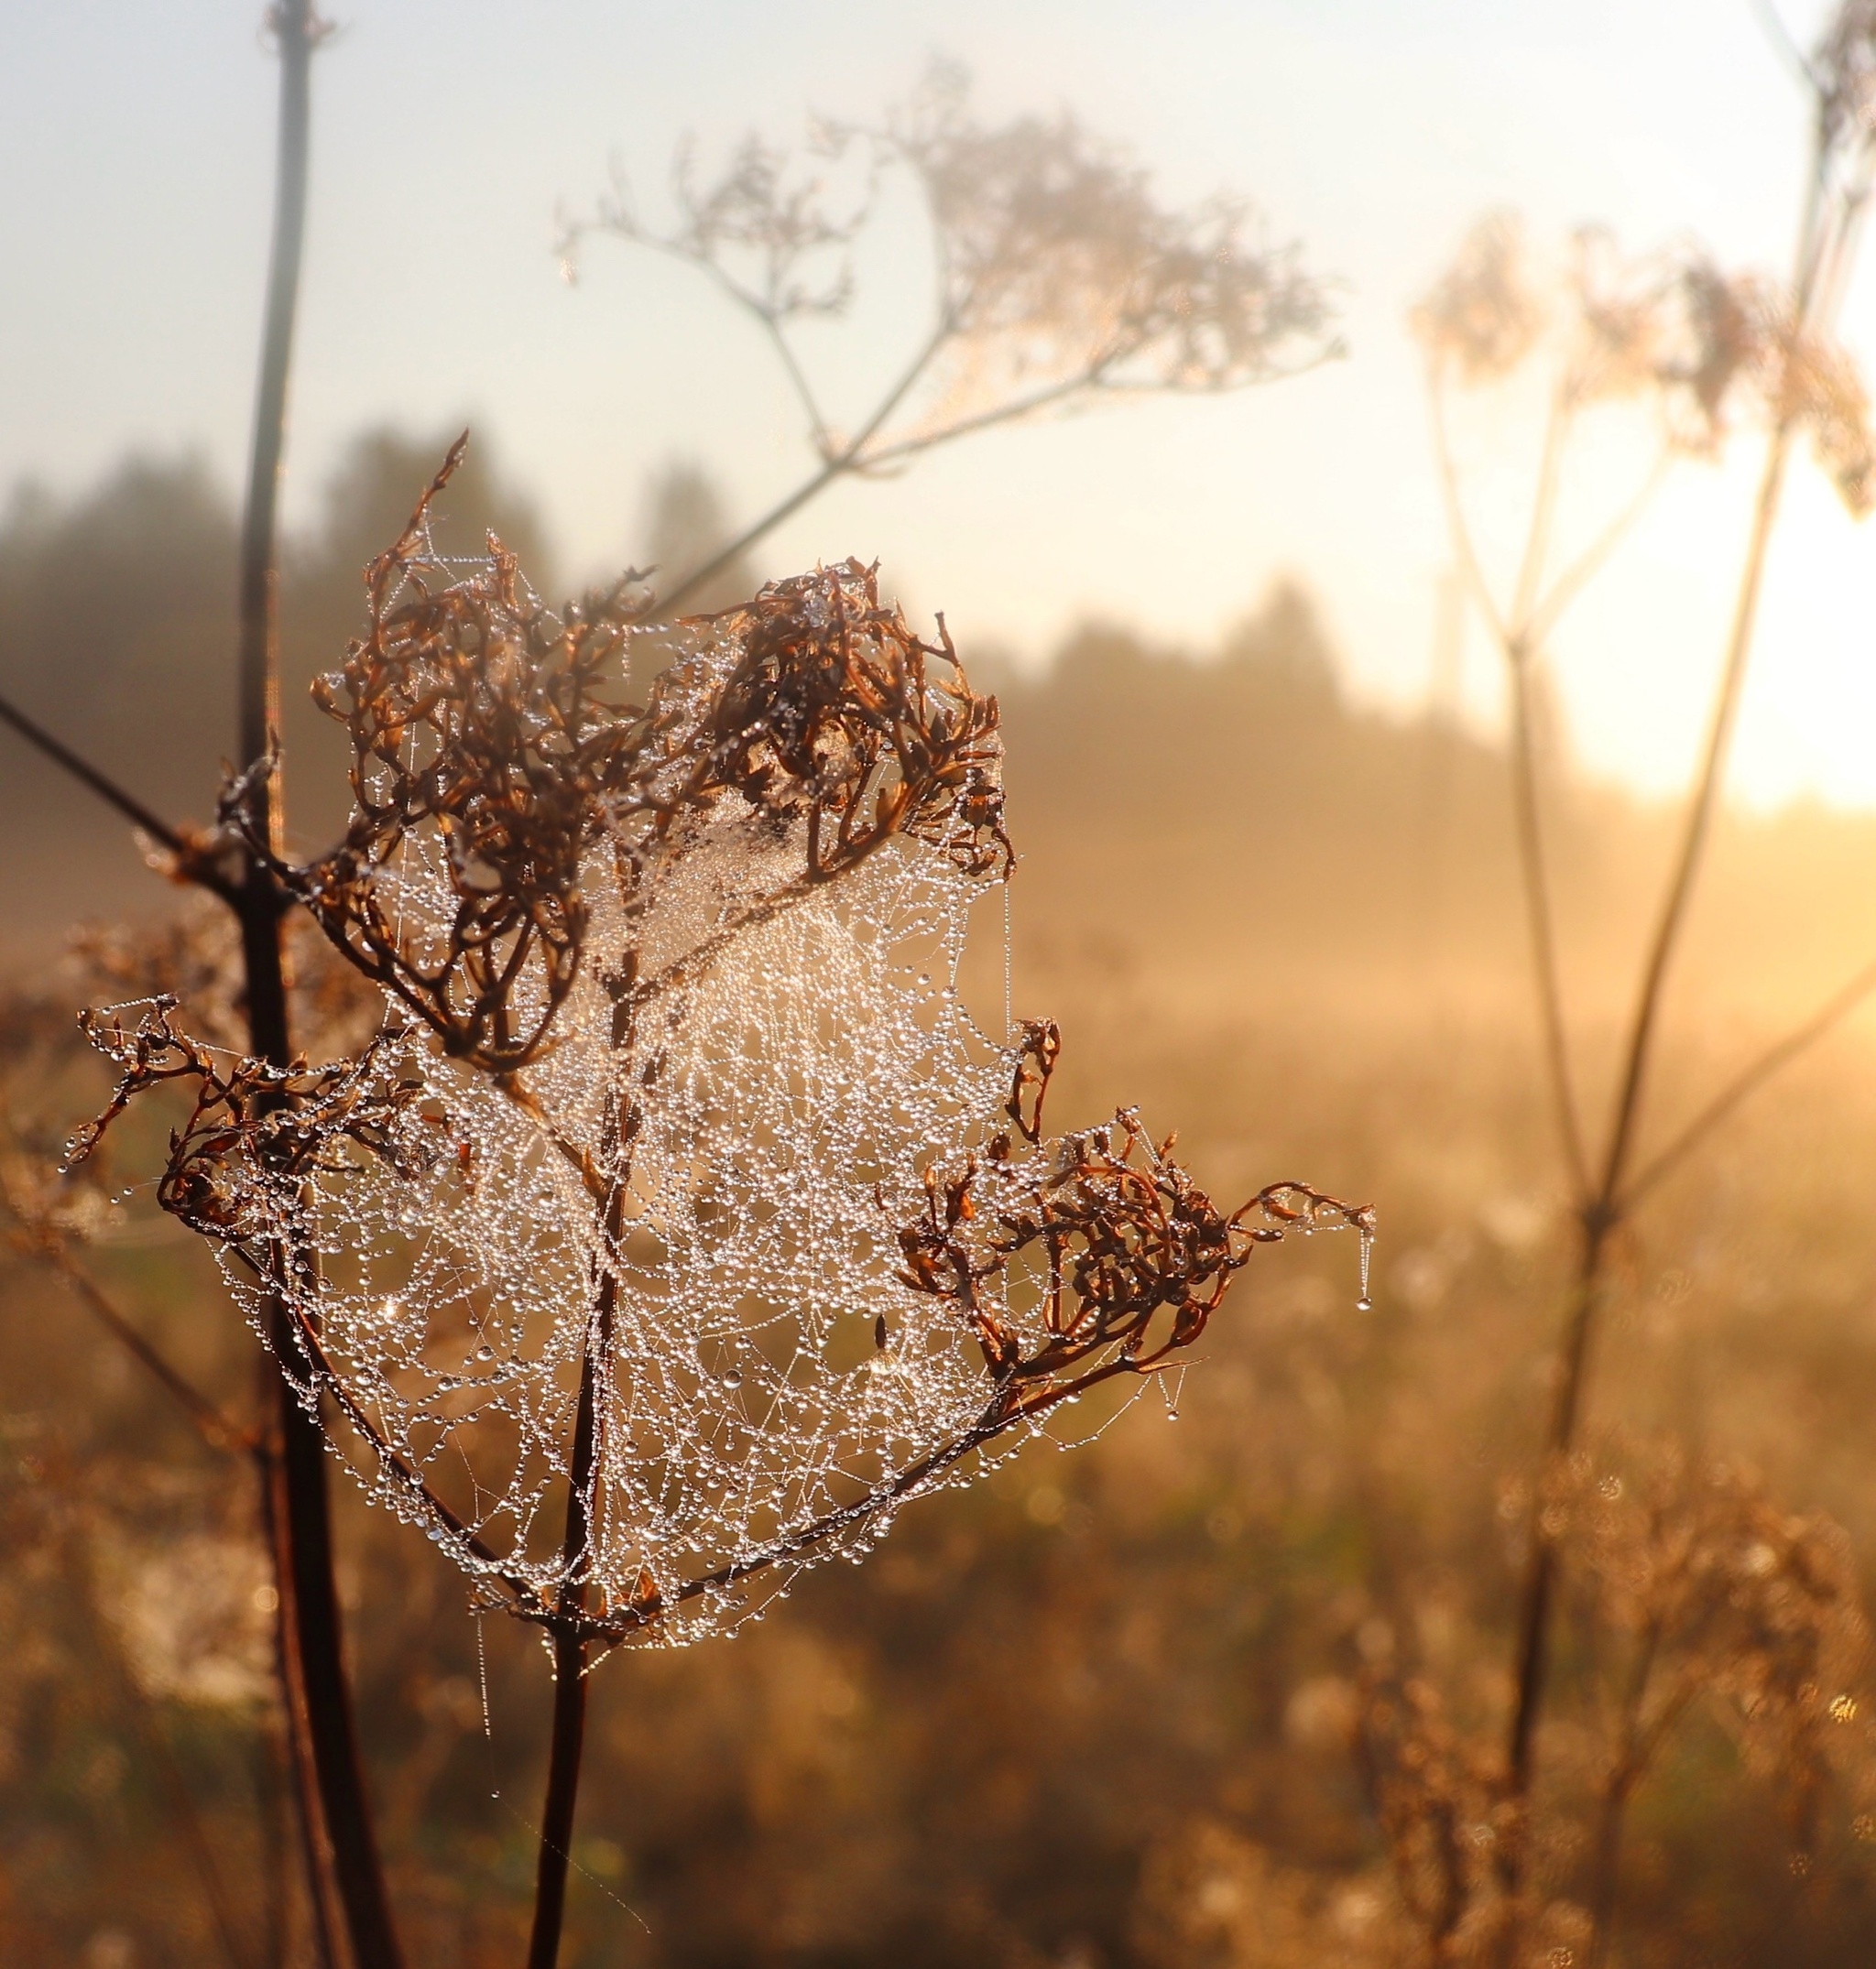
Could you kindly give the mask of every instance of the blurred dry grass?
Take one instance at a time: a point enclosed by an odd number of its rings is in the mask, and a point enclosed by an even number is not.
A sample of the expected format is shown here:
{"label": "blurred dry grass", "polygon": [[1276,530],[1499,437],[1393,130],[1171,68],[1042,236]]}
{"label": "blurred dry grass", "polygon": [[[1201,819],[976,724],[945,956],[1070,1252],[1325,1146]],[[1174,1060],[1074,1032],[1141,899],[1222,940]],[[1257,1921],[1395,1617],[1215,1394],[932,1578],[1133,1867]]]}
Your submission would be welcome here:
{"label": "blurred dry grass", "polygon": [[[1018,1013],[1049,1012],[1070,1036],[1053,1119],[1094,1119],[1126,1091],[1223,1194],[1291,1174],[1379,1205],[1376,1308],[1359,1314],[1347,1242],[1259,1254],[1168,1420],[1155,1393],[1075,1455],[1030,1450],[984,1486],[911,1510],[875,1561],[819,1572],[748,1638],[601,1670],[569,1956],[581,1964],[1269,1966],[1416,1959],[1354,1735],[1369,1689],[1416,1675],[1436,1684],[1461,1739],[1501,1713],[1519,1513],[1568,1250],[1542,1094],[1498,753],[1455,730],[1393,723],[1347,705],[1305,595],[1281,589],[1204,663],[1091,627],[1038,680],[1006,675]],[[257,1808],[254,1643],[240,1598],[261,1568],[239,1485],[41,1268],[0,1273],[0,1957],[104,1968],[216,1961],[222,1947],[176,1786],[196,1800],[243,1960],[262,1961],[279,1832]],[[1630,1444],[1672,1434],[1693,1469],[1755,1470],[1782,1513],[1828,1513],[1860,1554],[1876,1550],[1876,1493],[1863,1421],[1876,1402],[1876,1027],[1863,1016],[1769,1090],[1655,1200],[1628,1241],[1598,1386],[1597,1475]],[[524,1632],[485,1624],[491,1739],[483,1738],[476,1630],[442,1561],[345,1496],[343,1550],[368,1746],[415,1961],[491,1965],[519,1954],[548,1678]],[[225,517],[154,470],[82,512],[20,511],[0,537],[4,684],[160,802],[200,807],[222,744],[160,752],[147,741],[152,691],[205,647],[233,578]],[[1696,1707],[1632,1802],[1616,1959],[1624,1963],[1823,1964],[1864,1959],[1876,1941],[1862,1778],[1876,1706],[1860,1695],[1801,1848],[1782,1781],[1716,1709]],[[1667,1117],[1876,952],[1876,819],[1803,811],[1727,825],[1675,994],[1660,1112]],[[1576,782],[1557,826],[1560,912],[1578,1005],[1609,1028],[1668,843],[1661,815]],[[0,798],[18,847],[5,874],[11,961],[36,969],[75,900],[99,913],[140,892],[122,843],[11,756]],[[95,1255],[100,1276],[199,1379],[238,1408],[255,1363],[200,1255],[134,1203]],[[1602,1744],[1587,1583],[1574,1604],[1546,1763],[1554,1915],[1543,1948],[1576,1952],[1581,1835]],[[304,678],[350,625],[374,483],[412,480],[387,440],[302,559],[289,642]],[[11,1031],[22,1124],[60,1136],[91,1100],[58,1035]],[[138,544],[165,515],[190,577],[153,591]],[[311,837],[337,818],[302,750],[294,797]],[[999,1001],[998,924],[984,924],[977,998]],[[507,499],[492,480],[458,500],[464,527]],[[107,606],[116,581],[145,582],[137,608]],[[1194,936],[1224,906],[1229,937]]]}

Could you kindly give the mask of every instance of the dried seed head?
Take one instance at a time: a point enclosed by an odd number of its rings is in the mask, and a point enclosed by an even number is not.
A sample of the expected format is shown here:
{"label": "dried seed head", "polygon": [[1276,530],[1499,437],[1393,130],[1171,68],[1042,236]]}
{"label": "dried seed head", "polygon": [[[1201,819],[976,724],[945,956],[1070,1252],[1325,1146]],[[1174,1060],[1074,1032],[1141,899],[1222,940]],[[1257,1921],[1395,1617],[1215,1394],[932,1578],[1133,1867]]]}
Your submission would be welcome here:
{"label": "dried seed head", "polygon": [[[963,1476],[1001,1435],[1111,1376],[1143,1376],[1199,1334],[1253,1246],[1297,1227],[1369,1217],[1289,1184],[1225,1217],[1128,1114],[1104,1130],[1047,1141],[1040,1114],[1058,1041],[1045,1024],[1004,1043],[978,1029],[953,990],[973,904],[1009,871],[995,702],[972,692],[943,629],[927,642],[879,599],[873,570],[850,561],[770,586],[742,606],[660,629],[668,663],[639,702],[626,689],[638,617],[624,593],[555,617],[538,604],[500,547],[466,575],[437,565],[424,527],[445,467],[401,539],[370,571],[371,623],[321,696],[353,736],[355,812],[340,850],[304,869],[281,869],[340,953],[383,991],[387,1022],[359,1052],[320,1069],[224,1059],[180,1031],[164,999],[90,1021],[121,1082],[87,1143],[136,1094],[173,1080],[195,1093],[159,1190],[165,1207],[222,1246],[230,1284],[311,1407],[322,1398],[365,1445],[366,1483],[518,1613],[611,1641],[676,1642],[745,1616],[750,1586],[878,1536],[903,1498]],[[551,1512],[577,1485],[586,1529],[573,1544]]]}

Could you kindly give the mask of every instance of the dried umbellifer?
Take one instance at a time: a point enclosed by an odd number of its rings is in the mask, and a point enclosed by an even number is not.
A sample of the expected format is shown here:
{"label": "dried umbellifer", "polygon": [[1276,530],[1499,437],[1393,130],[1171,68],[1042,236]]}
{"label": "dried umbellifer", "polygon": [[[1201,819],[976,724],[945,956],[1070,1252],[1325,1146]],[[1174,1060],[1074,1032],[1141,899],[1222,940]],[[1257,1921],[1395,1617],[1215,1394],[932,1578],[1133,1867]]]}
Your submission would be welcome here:
{"label": "dried umbellifer", "polygon": [[348,1463],[475,1578],[478,1593],[581,1648],[675,1643],[734,1626],[806,1565],[876,1539],[904,1500],[963,1478],[1102,1382],[1151,1379],[1198,1336],[1255,1247],[1296,1228],[1353,1226],[1367,1247],[1372,1214],[1290,1183],[1223,1213],[1133,1115],[1054,1140],[1042,1134],[1042,1102],[1060,1046],[1052,1025],[984,1030],[956,985],[972,906],[1011,872],[996,702],[973,692],[947,635],[921,638],[853,560],[769,586],[742,607],[655,627],[660,671],[635,695],[631,659],[646,625],[628,585],[558,615],[540,605],[499,543],[467,574],[433,560],[425,522],[447,464],[397,544],[369,570],[369,626],[319,696],[352,737],[354,815],[339,848],[303,868],[272,865],[344,956],[384,992],[383,1028],[357,1055],[315,1068],[226,1062],[181,1034],[166,1002],[93,1025],[124,1078],[96,1131],[144,1088],[180,1079],[197,1094],[160,1191],[165,1206],[218,1243],[234,1292],[262,1333],[289,1333],[281,1365],[309,1407],[365,1444]]}

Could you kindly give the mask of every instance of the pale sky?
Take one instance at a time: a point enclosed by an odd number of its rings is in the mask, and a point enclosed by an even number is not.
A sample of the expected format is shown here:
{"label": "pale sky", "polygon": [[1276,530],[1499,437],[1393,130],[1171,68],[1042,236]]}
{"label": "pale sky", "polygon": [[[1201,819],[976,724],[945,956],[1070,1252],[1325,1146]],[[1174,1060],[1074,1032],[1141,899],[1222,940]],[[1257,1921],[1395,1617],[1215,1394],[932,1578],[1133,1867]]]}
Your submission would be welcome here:
{"label": "pale sky", "polygon": [[[346,436],[386,419],[420,430],[467,419],[543,507],[576,577],[593,576],[632,553],[647,473],[678,454],[700,459],[749,517],[790,487],[810,462],[790,399],[754,335],[693,272],[603,241],[569,288],[551,253],[557,212],[589,206],[616,158],[654,205],[675,140],[692,130],[707,156],[752,125],[792,138],[809,111],[861,118],[906,91],[935,51],[968,63],[987,116],[1067,107],[1136,150],[1168,199],[1242,190],[1339,284],[1350,358],[1305,378],[1220,399],[1148,402],[965,441],[889,484],[844,487],[779,532],[764,550],[773,572],[857,552],[915,609],[943,608],[955,635],[1041,654],[1076,619],[1097,614],[1202,645],[1290,570],[1317,591],[1362,698],[1408,707],[1426,693],[1438,579],[1448,560],[1405,310],[1483,209],[1519,207],[1538,234],[1602,220],[1635,249],[1699,238],[1729,266],[1786,265],[1806,137],[1804,103],[1748,0],[328,0],[343,28],[316,63],[313,202],[289,456],[289,512],[306,513]],[[275,77],[255,0],[0,0],[0,488],[27,474],[75,494],[130,451],[202,452],[232,488],[245,449],[271,183]],[[1724,471],[1688,467],[1555,649],[1578,749],[1592,767],[1660,788],[1685,768],[1723,630],[1754,463],[1745,446]],[[1759,804],[1805,793],[1876,805],[1876,532],[1852,528],[1807,462],[1798,473],[1770,583],[1733,785]],[[820,351],[833,383],[867,376],[923,324],[882,304]],[[1484,432],[1486,532],[1508,523],[1520,432]],[[1845,315],[1849,344],[1876,367],[1876,277],[1861,277]],[[1497,683],[1478,638],[1467,650],[1467,700],[1489,720]],[[1786,16],[1807,41],[1824,10],[1791,0]]]}

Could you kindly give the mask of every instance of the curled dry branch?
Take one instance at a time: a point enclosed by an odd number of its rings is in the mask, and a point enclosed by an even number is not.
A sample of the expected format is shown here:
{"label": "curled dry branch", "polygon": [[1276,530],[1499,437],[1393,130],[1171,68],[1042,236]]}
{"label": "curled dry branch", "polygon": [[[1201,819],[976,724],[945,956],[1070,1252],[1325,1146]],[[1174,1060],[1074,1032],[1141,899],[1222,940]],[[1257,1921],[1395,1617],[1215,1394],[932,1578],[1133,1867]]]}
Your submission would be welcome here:
{"label": "curled dry branch", "polygon": [[187,1082],[194,1092],[189,1118],[169,1137],[168,1163],[157,1191],[159,1205],[199,1234],[237,1246],[260,1246],[278,1230],[261,1203],[269,1183],[296,1182],[338,1168],[347,1145],[383,1159],[399,1175],[412,1179],[431,1164],[437,1150],[423,1140],[423,1124],[440,1119],[423,1112],[424,1084],[398,1074],[394,1063],[400,1030],[375,1036],[354,1058],[310,1068],[302,1060],[283,1069],[253,1058],[234,1058],[224,1067],[209,1050],[174,1027],[174,1000],[159,999],[80,1015],[83,1033],[120,1073],[107,1106],[71,1138],[66,1167],[73,1168],[92,1155],[106,1130],[136,1097],[164,1085]]}
{"label": "curled dry branch", "polygon": [[[996,1413],[1012,1420],[1039,1412],[1117,1374],[1149,1374],[1199,1337],[1254,1248],[1298,1229],[1354,1228],[1366,1242],[1373,1234],[1373,1213],[1294,1182],[1272,1185],[1227,1217],[1172,1156],[1172,1139],[1155,1145],[1132,1111],[1122,1110],[1108,1125],[1045,1143],[1039,1129],[1042,1102],[1060,1046],[1053,1023],[1026,1027],[1007,1112],[1034,1152],[1013,1158],[1007,1132],[952,1177],[926,1169],[924,1210],[897,1233],[904,1285],[948,1303],[971,1332],[998,1392]],[[1041,1320],[1029,1344],[1009,1315],[1008,1295],[986,1291],[1029,1262]]]}

